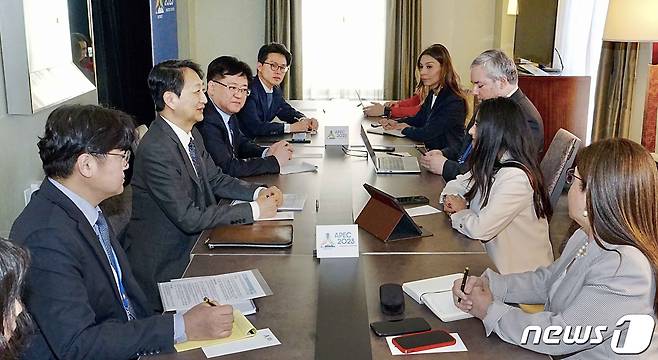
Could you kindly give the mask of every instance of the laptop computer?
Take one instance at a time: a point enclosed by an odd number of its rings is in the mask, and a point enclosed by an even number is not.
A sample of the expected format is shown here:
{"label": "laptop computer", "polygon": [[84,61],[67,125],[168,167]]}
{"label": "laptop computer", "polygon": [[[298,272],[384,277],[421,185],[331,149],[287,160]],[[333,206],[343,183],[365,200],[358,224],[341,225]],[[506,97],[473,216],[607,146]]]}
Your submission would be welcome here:
{"label": "laptop computer", "polygon": [[369,156],[374,164],[377,174],[407,174],[420,173],[420,167],[417,158],[413,156],[409,157],[387,156],[377,157],[367,136],[365,129],[361,125],[361,136]]}
{"label": "laptop computer", "polygon": [[365,107],[365,103],[364,105],[362,98],[360,96],[359,91],[355,89],[356,94],[359,101],[359,104],[356,106],[359,106],[363,108]]}

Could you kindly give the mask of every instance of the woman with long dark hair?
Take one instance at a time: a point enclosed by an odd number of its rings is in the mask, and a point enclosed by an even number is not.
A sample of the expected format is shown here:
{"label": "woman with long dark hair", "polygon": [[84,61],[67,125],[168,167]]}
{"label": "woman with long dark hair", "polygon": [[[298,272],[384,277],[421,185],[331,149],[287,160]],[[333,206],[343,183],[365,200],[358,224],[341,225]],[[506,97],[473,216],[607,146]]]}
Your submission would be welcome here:
{"label": "woman with long dark hair", "polygon": [[23,286],[28,263],[28,256],[26,251],[10,242],[0,238],[0,307],[2,310],[2,320],[0,323],[0,360],[18,359],[20,347],[23,341],[26,332],[30,326],[30,319],[24,309],[21,299]]}
{"label": "woman with long dark hair", "polygon": [[481,102],[474,125],[469,131],[474,140],[474,149],[470,160],[470,171],[447,184],[442,193],[445,211],[450,215],[453,228],[473,239],[483,242],[487,252],[501,273],[509,273],[535,270],[538,266],[550,264],[553,260],[552,247],[549,238],[548,220],[552,211],[543,183],[543,179],[530,138],[530,131],[518,105],[509,98],[495,98]]}
{"label": "woman with long dark hair", "polygon": [[442,44],[433,44],[420,54],[417,64],[422,84],[429,88],[429,93],[426,97],[417,115],[397,120],[383,119],[379,122],[388,130],[401,130],[402,134],[413,140],[423,142],[428,150],[439,149],[453,145],[458,146],[464,134],[464,125],[467,109],[465,98],[459,84],[459,77],[453,67],[451,58],[447,49]]}
{"label": "woman with long dark hair", "polygon": [[[541,267],[532,272],[502,275],[488,269],[479,277],[473,276],[469,278],[462,293],[459,282],[454,284],[453,291],[456,306],[483,320],[487,335],[494,331],[503,340],[541,353],[587,359],[601,359],[618,358],[620,350],[632,353],[634,359],[658,359],[658,336],[654,327],[658,306],[658,297],[656,286],[658,274],[658,174],[654,160],[642,146],[626,139],[609,139],[597,142],[581,150],[576,159],[576,168],[568,174],[567,182],[572,183],[568,194],[569,216],[581,226],[570,238],[560,258],[547,267]],[[547,344],[542,341],[534,342],[535,330],[528,341],[522,341],[524,331],[530,325],[538,327],[544,339],[548,326],[568,332],[569,338],[579,338],[583,341],[562,342],[563,334],[555,344]],[[505,303],[546,303],[543,313],[528,314]],[[627,315],[633,315],[631,323],[621,320]],[[591,329],[598,326],[600,334]],[[632,335],[629,327],[635,328]]]}

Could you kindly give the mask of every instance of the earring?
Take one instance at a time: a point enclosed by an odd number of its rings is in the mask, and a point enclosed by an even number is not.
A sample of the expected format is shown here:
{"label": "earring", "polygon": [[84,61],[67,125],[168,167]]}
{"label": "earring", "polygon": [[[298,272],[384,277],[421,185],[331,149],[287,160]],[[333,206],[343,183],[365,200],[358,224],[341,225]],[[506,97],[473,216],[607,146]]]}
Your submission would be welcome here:
{"label": "earring", "polygon": [[584,218],[588,217],[588,213],[586,209],[584,212],[583,210],[583,217],[586,217]]}

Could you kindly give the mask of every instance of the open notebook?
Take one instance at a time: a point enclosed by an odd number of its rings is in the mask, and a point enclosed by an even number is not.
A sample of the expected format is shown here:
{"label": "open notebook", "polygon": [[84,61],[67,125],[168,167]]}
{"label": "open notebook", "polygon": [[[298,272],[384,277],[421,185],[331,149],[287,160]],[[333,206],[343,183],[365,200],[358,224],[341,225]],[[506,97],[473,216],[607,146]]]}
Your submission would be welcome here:
{"label": "open notebook", "polygon": [[444,322],[449,322],[473,317],[471,315],[457,308],[454,304],[451,291],[454,281],[463,277],[463,273],[457,273],[443,276],[410,282],[403,283],[402,287],[404,292],[420,304],[424,304],[438,317]]}

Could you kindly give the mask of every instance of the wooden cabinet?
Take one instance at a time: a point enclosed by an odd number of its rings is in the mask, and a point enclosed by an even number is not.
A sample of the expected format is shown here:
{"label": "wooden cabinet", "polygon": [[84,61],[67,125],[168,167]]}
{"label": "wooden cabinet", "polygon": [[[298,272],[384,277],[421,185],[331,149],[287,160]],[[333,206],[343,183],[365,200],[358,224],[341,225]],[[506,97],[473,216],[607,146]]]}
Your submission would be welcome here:
{"label": "wooden cabinet", "polygon": [[584,143],[586,139],[588,110],[590,86],[590,76],[533,76],[519,75],[519,83],[520,88],[533,103],[543,118],[545,151],[556,133],[560,128],[564,128],[580,138]]}

